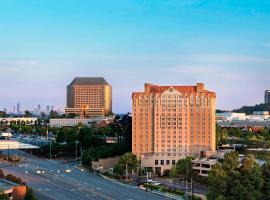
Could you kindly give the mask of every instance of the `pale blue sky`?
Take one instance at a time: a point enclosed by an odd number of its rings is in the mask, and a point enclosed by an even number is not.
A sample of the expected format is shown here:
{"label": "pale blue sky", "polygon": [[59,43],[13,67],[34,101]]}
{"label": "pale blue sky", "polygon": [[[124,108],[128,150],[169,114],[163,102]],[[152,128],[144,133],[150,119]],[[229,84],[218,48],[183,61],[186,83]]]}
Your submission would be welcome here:
{"label": "pale blue sky", "polygon": [[23,109],[29,109],[41,104],[52,104],[56,107],[64,108],[66,99],[66,85],[70,83],[75,76],[104,76],[113,87],[113,112],[125,112],[131,110],[131,95],[133,91],[143,90],[143,83],[148,82],[157,84],[184,85],[196,84],[196,82],[204,82],[209,89],[217,92],[217,108],[229,109],[245,105],[252,105],[263,101],[263,93],[265,89],[270,89],[270,0],[113,0],[24,0],[1,0],[0,8],[0,109],[6,108],[10,109],[19,101]]}

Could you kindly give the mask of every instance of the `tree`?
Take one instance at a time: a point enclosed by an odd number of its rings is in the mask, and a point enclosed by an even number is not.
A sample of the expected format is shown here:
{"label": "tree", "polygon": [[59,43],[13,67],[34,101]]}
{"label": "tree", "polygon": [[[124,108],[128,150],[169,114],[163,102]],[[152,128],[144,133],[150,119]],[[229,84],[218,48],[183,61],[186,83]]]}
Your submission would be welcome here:
{"label": "tree", "polygon": [[264,181],[262,187],[261,193],[262,197],[262,199],[266,200],[270,200],[270,163],[268,162],[264,164],[263,163],[262,170],[262,174]]}
{"label": "tree", "polygon": [[9,200],[10,199],[8,195],[4,193],[4,190],[2,189],[0,189],[0,200]]}
{"label": "tree", "polygon": [[228,172],[233,171],[239,166],[239,153],[235,151],[227,153],[224,155],[224,159],[222,165],[223,169]]}
{"label": "tree", "polygon": [[182,159],[178,161],[175,168],[176,172],[176,175],[181,175],[185,177],[186,178],[190,178],[192,170],[192,162],[193,158],[191,157],[187,157],[184,159]]}
{"label": "tree", "polygon": [[221,164],[215,164],[212,169],[209,173],[209,178],[208,176],[209,184],[209,190],[207,194],[207,199],[211,200],[220,199],[225,199],[225,196],[227,188],[227,181],[228,177],[226,171],[223,169]]}
{"label": "tree", "polygon": [[175,189],[176,177],[177,175],[176,170],[176,166],[173,166],[170,171],[169,173],[169,177],[172,179],[174,186],[174,191]]}
{"label": "tree", "polygon": [[24,116],[25,117],[32,117],[32,113],[30,111],[26,110]]}
{"label": "tree", "polygon": [[37,200],[37,199],[34,194],[32,188],[27,187],[26,196],[25,194],[24,200]]}
{"label": "tree", "polygon": [[234,110],[231,112],[237,112],[244,113],[248,115],[253,114],[254,111],[270,111],[270,104],[257,104],[253,106],[244,106],[240,108]]}
{"label": "tree", "polygon": [[120,158],[118,162],[114,168],[114,173],[119,174],[117,175],[122,175],[126,174],[124,173],[126,168],[126,164],[128,168],[128,172],[131,172],[132,170],[136,171],[137,169],[137,163],[138,165],[137,157],[130,152],[129,152],[127,153],[126,153],[122,156]]}
{"label": "tree", "polygon": [[262,173],[260,168],[255,159],[253,155],[247,155],[244,159],[241,166],[238,171],[239,171],[241,175],[240,180],[243,188],[242,191],[241,197],[244,199],[260,199],[260,191],[262,186],[263,180]]}
{"label": "tree", "polygon": [[50,118],[55,118],[59,117],[59,113],[56,111],[51,110],[50,113]]}
{"label": "tree", "polygon": [[228,131],[226,129],[222,129],[220,126],[216,125],[216,135],[217,145],[219,145],[226,144],[227,142],[228,135]]}
{"label": "tree", "polygon": [[6,112],[2,111],[0,111],[0,116],[1,118],[5,118],[9,116],[8,115]]}
{"label": "tree", "polygon": [[253,156],[247,155],[243,161],[241,167],[239,164],[239,156],[237,152],[232,152],[225,154],[223,162],[214,165],[212,169],[209,173],[209,178],[208,176],[209,184],[209,190],[207,194],[207,199],[212,200],[220,199],[229,200],[257,200],[261,199],[261,189],[263,180],[261,170],[259,166]]}

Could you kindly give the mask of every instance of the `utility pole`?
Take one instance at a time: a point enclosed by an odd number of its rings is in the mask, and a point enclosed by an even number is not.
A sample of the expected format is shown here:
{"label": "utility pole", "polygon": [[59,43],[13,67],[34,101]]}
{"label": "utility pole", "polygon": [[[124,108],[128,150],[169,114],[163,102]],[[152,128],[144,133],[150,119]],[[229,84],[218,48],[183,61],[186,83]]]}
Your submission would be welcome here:
{"label": "utility pole", "polygon": [[193,185],[193,179],[191,177],[191,186],[192,200],[194,199]]}
{"label": "utility pole", "polygon": [[186,179],[186,200],[188,200],[188,183]]}
{"label": "utility pole", "polygon": [[81,153],[80,166],[82,166],[82,158],[83,154],[82,145],[80,149]]}
{"label": "utility pole", "polygon": [[75,141],[75,150],[76,160],[77,162],[77,147],[78,141]]}
{"label": "utility pole", "polygon": [[52,142],[50,140],[50,160],[52,158],[51,155],[51,144]]}
{"label": "utility pole", "polygon": [[126,181],[128,181],[128,166],[126,162]]}

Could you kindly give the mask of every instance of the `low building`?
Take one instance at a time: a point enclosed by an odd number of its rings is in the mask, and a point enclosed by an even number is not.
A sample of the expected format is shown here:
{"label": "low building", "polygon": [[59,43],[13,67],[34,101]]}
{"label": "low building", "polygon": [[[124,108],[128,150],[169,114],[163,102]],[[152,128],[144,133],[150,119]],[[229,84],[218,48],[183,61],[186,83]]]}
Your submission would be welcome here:
{"label": "low building", "polygon": [[216,116],[216,120],[217,122],[224,121],[235,121],[246,120],[246,114],[244,113],[239,113],[229,112],[226,112],[222,113],[217,113]]}
{"label": "low building", "polygon": [[3,123],[1,124],[6,123],[8,125],[13,122],[16,123],[21,123],[29,125],[34,125],[37,120],[37,118],[31,117],[9,117],[7,118],[0,118],[0,123]]}
{"label": "low building", "polygon": [[193,160],[192,163],[192,169],[196,171],[197,171],[200,176],[206,176],[206,177],[208,176],[208,172],[212,170],[212,166],[217,163],[217,159],[212,159],[202,158],[204,159]]}
{"label": "low building", "polygon": [[213,165],[214,165],[219,162],[218,161],[219,159],[223,159],[225,154],[230,152],[235,151],[235,147],[230,145],[223,145],[217,147],[217,151],[215,152],[206,152],[202,151],[201,154],[201,158],[196,159],[192,161],[192,169],[196,171],[198,174],[198,175],[207,177],[208,176],[208,172],[212,170]]}
{"label": "low building", "polygon": [[120,158],[121,157],[117,156],[116,157],[100,159],[97,162],[93,161],[92,162],[92,169],[95,171],[107,172],[116,165]]}
{"label": "low building", "polygon": [[86,126],[90,126],[95,123],[102,121],[103,117],[98,117],[100,118],[64,118],[50,119],[49,123],[50,127],[71,127],[78,126],[76,125],[82,124]]}
{"label": "low building", "polygon": [[18,141],[14,140],[0,140],[0,150],[4,150],[19,149],[37,149],[40,147],[36,146],[30,144],[22,143]]}

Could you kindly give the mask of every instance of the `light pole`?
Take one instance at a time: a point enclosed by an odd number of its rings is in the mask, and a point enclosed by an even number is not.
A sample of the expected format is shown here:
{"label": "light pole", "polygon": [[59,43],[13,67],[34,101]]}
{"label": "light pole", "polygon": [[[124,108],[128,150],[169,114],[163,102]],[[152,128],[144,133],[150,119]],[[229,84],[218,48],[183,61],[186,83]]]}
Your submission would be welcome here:
{"label": "light pole", "polygon": [[126,162],[126,181],[128,181],[128,166]]}
{"label": "light pole", "polygon": [[83,149],[82,151],[82,145],[80,149],[81,151],[81,157],[80,162],[80,166],[82,166],[82,157],[83,151],[82,153]]}
{"label": "light pole", "polygon": [[51,144],[52,142],[50,140],[50,160],[51,158]]}
{"label": "light pole", "polygon": [[75,150],[76,160],[77,162],[77,147],[78,141],[75,141]]}

